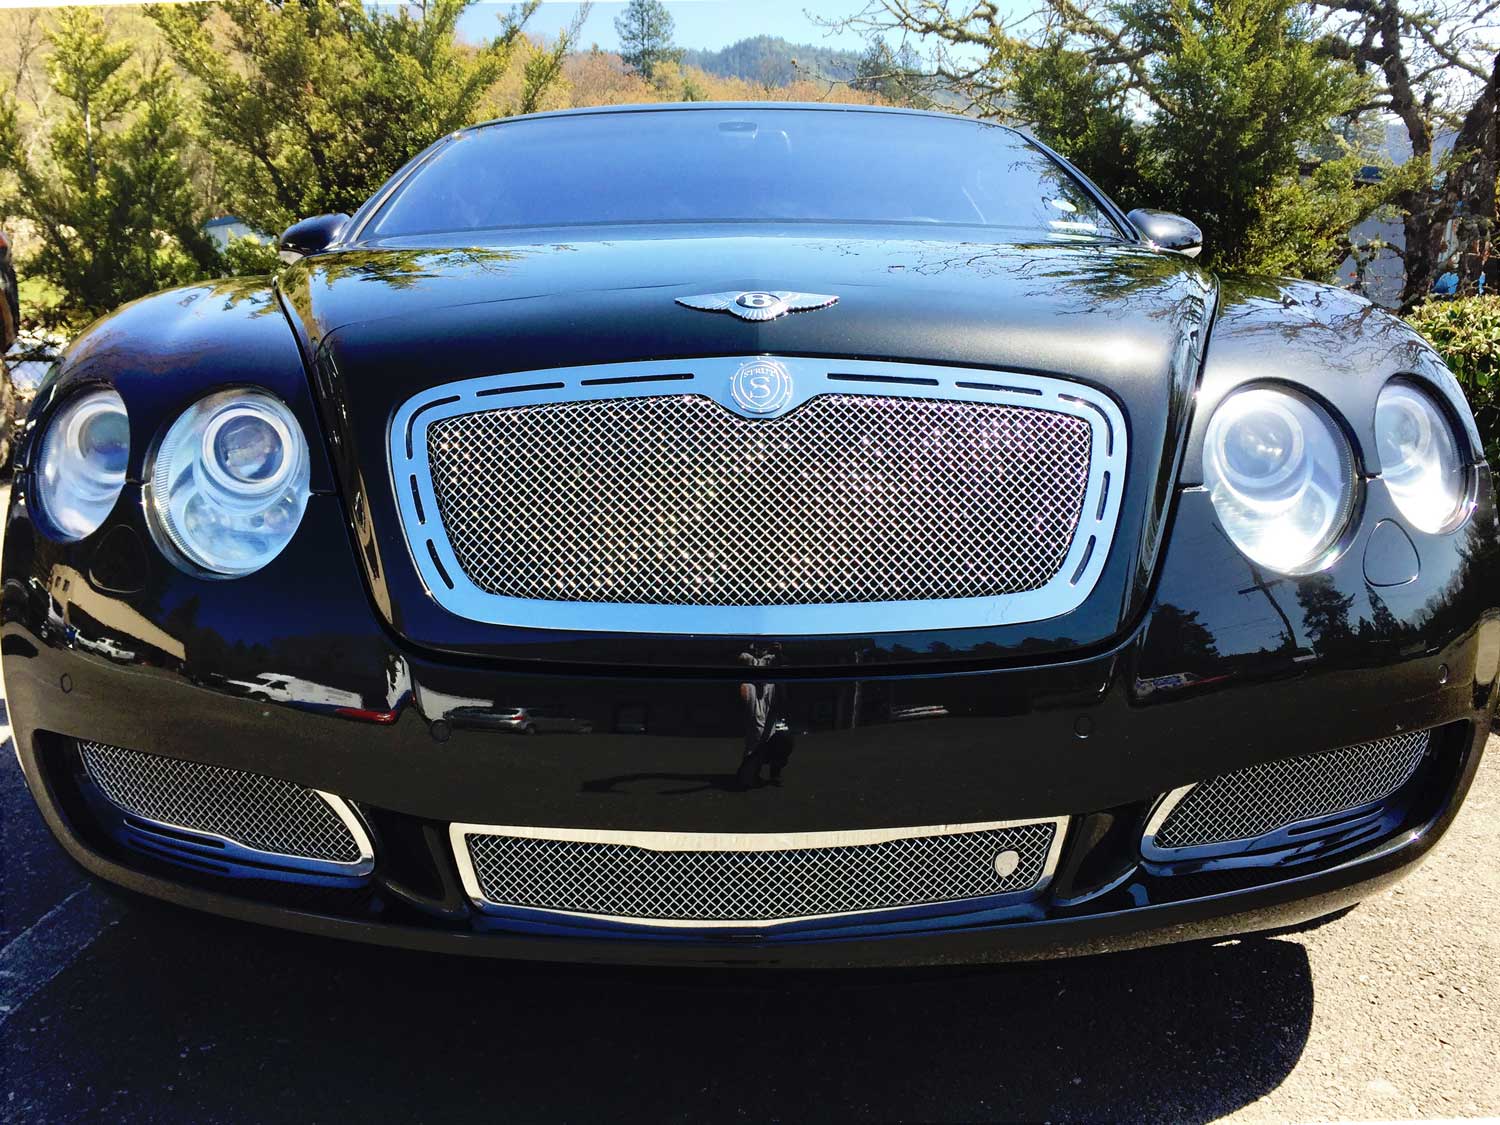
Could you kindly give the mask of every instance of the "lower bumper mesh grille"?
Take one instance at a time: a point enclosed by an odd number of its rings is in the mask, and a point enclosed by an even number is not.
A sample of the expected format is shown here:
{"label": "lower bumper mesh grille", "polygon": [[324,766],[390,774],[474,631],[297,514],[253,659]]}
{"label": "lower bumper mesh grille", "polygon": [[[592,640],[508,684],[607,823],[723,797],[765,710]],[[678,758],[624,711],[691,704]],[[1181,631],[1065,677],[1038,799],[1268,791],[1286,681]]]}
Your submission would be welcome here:
{"label": "lower bumper mesh grille", "polygon": [[1390,796],[1414,773],[1430,745],[1431,731],[1406,733],[1321,754],[1262,764],[1219,776],[1185,790],[1155,831],[1153,843],[1156,849],[1181,849],[1253,839],[1293,824],[1354,810]]}
{"label": "lower bumper mesh grille", "polygon": [[[663,834],[589,833],[595,839],[568,839],[565,832],[455,825],[454,842],[472,896],[483,904],[534,908],[610,918],[685,924],[722,924],[770,922],[872,911],[1040,890],[1047,882],[1062,838],[1060,821],[1019,824],[957,826],[878,833],[819,834],[776,838],[778,847],[758,846],[756,837],[679,837]],[[654,847],[624,842],[651,838]]]}
{"label": "lower bumper mesh grille", "polygon": [[77,744],[88,776],[108,800],[122,810],[151,823],[219,837],[258,853],[353,865],[368,857],[368,848],[332,803],[338,799],[287,781],[248,772],[170,758],[89,741]]}

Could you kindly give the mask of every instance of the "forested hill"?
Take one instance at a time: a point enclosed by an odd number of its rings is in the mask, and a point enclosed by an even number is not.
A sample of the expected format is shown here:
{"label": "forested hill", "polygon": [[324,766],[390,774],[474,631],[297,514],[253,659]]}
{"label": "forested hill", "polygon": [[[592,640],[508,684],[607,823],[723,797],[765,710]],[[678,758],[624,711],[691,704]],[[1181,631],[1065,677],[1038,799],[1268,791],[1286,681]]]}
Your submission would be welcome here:
{"label": "forested hill", "polygon": [[859,61],[858,52],[837,50],[806,44],[793,44],[780,37],[759,36],[738,41],[720,50],[691,49],[684,52],[683,63],[716,76],[730,77],[777,86],[789,84],[796,79],[816,76],[834,79],[847,79],[855,74]]}

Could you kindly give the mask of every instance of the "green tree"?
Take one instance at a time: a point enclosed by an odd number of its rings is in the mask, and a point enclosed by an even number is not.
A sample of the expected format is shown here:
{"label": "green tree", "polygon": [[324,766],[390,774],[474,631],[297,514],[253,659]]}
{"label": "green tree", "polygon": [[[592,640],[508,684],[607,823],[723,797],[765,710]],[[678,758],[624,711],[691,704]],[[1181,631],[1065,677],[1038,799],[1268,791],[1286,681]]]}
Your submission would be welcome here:
{"label": "green tree", "polygon": [[33,225],[41,235],[41,247],[25,265],[27,271],[54,284],[66,294],[55,314],[74,324],[91,319],[123,302],[216,271],[221,259],[201,225],[204,217],[192,191],[185,109],[171,72],[158,62],[141,65],[131,45],[115,40],[97,9],[60,9],[49,33],[48,80],[61,108],[47,132],[31,146],[23,136],[13,94],[0,99],[0,170],[11,182],[6,211]]}
{"label": "green tree", "polygon": [[661,0],[630,0],[626,9],[615,21],[615,28],[621,42],[620,56],[629,67],[648,81],[654,81],[658,66],[666,62],[679,63],[683,52],[673,46],[674,20]]}
{"label": "green tree", "polygon": [[[441,136],[474,120],[518,47],[523,26],[541,0],[528,0],[503,21],[498,35],[472,49],[456,41],[456,23],[475,0],[429,0],[418,7],[378,8],[337,0],[225,0],[221,4],[159,5],[149,9],[178,65],[201,85],[206,131],[219,162],[227,207],[258,228],[273,232],[308,214],[352,212],[395,170]],[[521,102],[537,100],[537,87],[557,80],[561,68],[544,59],[527,69]]]}
{"label": "green tree", "polygon": [[1153,206],[1183,212],[1199,222],[1206,234],[1205,259],[1218,267],[1328,276],[1346,252],[1350,228],[1394,199],[1396,181],[1356,185],[1355,171],[1377,158],[1338,128],[1369,99],[1368,85],[1347,61],[1333,57],[1295,0],[1045,0],[1046,17],[1039,26],[1014,31],[995,5],[937,0],[919,5],[882,0],[870,21],[879,29],[904,31],[936,44],[932,74],[963,94],[978,113],[1017,121],[1070,158],[1126,206]]}
{"label": "green tree", "polygon": [[544,96],[563,79],[563,69],[568,55],[579,36],[592,8],[591,0],[585,0],[578,8],[568,26],[561,31],[549,47],[532,47],[523,63],[521,93],[514,111],[523,114],[536,112],[541,109]]}
{"label": "green tree", "polygon": [[694,102],[708,100],[706,93],[701,83],[692,71],[683,69],[681,79],[680,100],[684,102]]}
{"label": "green tree", "polygon": [[687,49],[682,52],[682,63],[717,77],[738,78],[768,86],[786,86],[811,75],[822,81],[834,83],[851,80],[858,73],[861,56],[858,52],[834,49],[812,44],[790,42],[782,37],[761,35],[742,39],[717,50]]}
{"label": "green tree", "polygon": [[1400,254],[1404,268],[1403,308],[1409,310],[1426,297],[1439,276],[1451,270],[1459,274],[1459,293],[1474,295],[1496,242],[1497,210],[1496,180],[1500,172],[1500,38],[1496,32],[1494,0],[1308,0],[1312,15],[1321,19],[1322,47],[1333,56],[1348,60],[1371,79],[1372,91],[1361,108],[1362,116],[1395,124],[1420,175],[1410,175],[1395,199],[1404,234]]}
{"label": "green tree", "polygon": [[1486,457],[1492,465],[1500,463],[1500,296],[1476,296],[1451,300],[1431,300],[1419,305],[1407,318],[1437,349],[1463,388],[1484,441]]}
{"label": "green tree", "polygon": [[919,108],[929,107],[932,103],[926,92],[927,79],[924,74],[920,57],[910,44],[904,43],[895,50],[882,38],[877,36],[872,38],[858,62],[854,75],[849,81],[850,87],[876,94],[889,104]]}
{"label": "green tree", "polygon": [[1328,134],[1330,122],[1357,107],[1364,92],[1352,68],[1322,55],[1286,0],[1136,0],[1122,26],[1131,44],[1152,60],[1136,88],[1153,106],[1145,127],[1148,183],[1157,204],[1197,216],[1210,236],[1209,248],[1225,263],[1261,268],[1248,252],[1257,228],[1268,219],[1277,188],[1300,177],[1303,150]]}

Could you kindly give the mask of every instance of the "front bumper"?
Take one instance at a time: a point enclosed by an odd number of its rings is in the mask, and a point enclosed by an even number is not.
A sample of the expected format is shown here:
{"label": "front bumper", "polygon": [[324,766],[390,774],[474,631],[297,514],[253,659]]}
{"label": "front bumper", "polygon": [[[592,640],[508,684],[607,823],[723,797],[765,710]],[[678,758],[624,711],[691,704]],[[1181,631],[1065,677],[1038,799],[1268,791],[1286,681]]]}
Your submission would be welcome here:
{"label": "front bumper", "polygon": [[[831,966],[1001,960],[1067,955],[1292,926],[1338,910],[1395,881],[1441,837],[1468,789],[1489,731],[1500,652],[1500,616],[1486,603],[1495,584],[1493,507],[1487,490],[1468,534],[1423,544],[1422,578],[1398,589],[1366,586],[1358,541],[1328,573],[1264,583],[1214,530],[1206,495],[1183,492],[1150,610],[1115,646],[1060,662],[830,673],[686,672],[530,666],[425,655],[391,638],[376,622],[328,496],[315,497],[299,537],[277,563],[242,583],[196,583],[174,573],[134,595],[109,594],[108,534],[93,552],[43,541],[17,506],[5,537],[4,671],[19,760],[48,824],[73,857],[97,875],[133,890],[233,917],[386,944],[508,957],[614,962]],[[796,923],[699,931],[475,909],[449,837],[453,824],[555,826],[597,832],[798,834],[1017,821],[1061,818],[1066,837],[1046,891],[1023,901],[913,908]],[[360,810],[375,843],[374,871],[355,887],[205,875],[125,849],[101,824],[80,782],[74,741],[80,738],[269,776],[341,796]],[[1161,795],[1223,773],[1420,729],[1439,730],[1431,761],[1373,839],[1270,867],[1154,871],[1141,857],[1142,830]],[[781,752],[747,770],[747,702],[774,685]],[[241,697],[226,685],[266,671],[319,687],[302,706]],[[524,739],[475,715],[485,708],[541,707],[571,720]],[[77,633],[109,635],[136,658],[113,661],[75,645]],[[212,667],[173,654],[213,653]],[[330,705],[353,694],[365,708]]]}
{"label": "front bumper", "polygon": [[1131,809],[1074,817],[1062,868],[1042,899],[1017,910],[911,911],[759,930],[656,930],[486,916],[466,901],[438,826],[367,808],[383,852],[373,881],[359,889],[340,890],[200,876],[121,850],[85,821],[74,820],[78,797],[40,755],[22,753],[45,819],[72,856],[92,873],[122,887],[192,908],[310,933],[420,950],[555,961],[716,966],[844,967],[991,962],[1065,957],[1287,928],[1334,913],[1392,885],[1424,856],[1450,824],[1479,762],[1484,735],[1462,724],[1449,729],[1441,762],[1414,796],[1399,829],[1360,852],[1296,868],[1154,878],[1135,867],[1122,876],[1114,870],[1138,823]]}
{"label": "front bumper", "polygon": [[[158,670],[124,667],[81,652],[49,648],[6,666],[22,768],[49,825],[73,857],[98,876],[136,891],[226,916],[409,948],[552,960],[813,966],[973,962],[1063,956],[1292,926],[1336,911],[1394,882],[1442,836],[1469,786],[1489,730],[1489,693],[1474,690],[1477,633],[1453,648],[1390,670],[1225,688],[1163,706],[1131,707],[1128,650],[1071,669],[1021,670],[903,682],[904,691],[945,691],[950,702],[1014,696],[1035,702],[1031,712],[891,722],[820,731],[803,728],[778,785],[736,775],[744,748],[731,737],[609,732],[525,738],[493,731],[444,729],[412,703],[393,724],[364,723],[219,694]],[[674,929],[478,908],[470,898],[452,836],[454,822],[555,824],[573,827],[804,832],[813,827],[961,823],[982,808],[992,817],[1064,814],[1066,832],[1054,874],[1043,893],[1026,901],[901,910],[772,926]],[[1266,729],[1271,698],[1285,714],[1326,714],[1339,735],[1316,734],[1326,747],[1402,724],[1437,728],[1429,761],[1374,840],[1283,866],[1238,869],[1207,863],[1163,876],[1141,859],[1141,835],[1158,797],[1186,778],[1173,762],[1192,755],[1199,778],[1243,756],[1230,731]],[[73,736],[104,728],[115,741],[288,778],[353,800],[376,843],[374,874],[352,885],[323,886],[202,874],[130,850],[104,830],[77,769]],[[550,689],[613,699],[722,699],[727,685],[553,676]],[[891,691],[897,684],[840,681],[795,685],[806,694]],[[1308,734],[1281,723],[1276,754],[1254,739],[1261,759],[1308,748]],[[1099,677],[1091,692],[1067,681],[1088,671]],[[456,672],[413,664],[418,679]],[[1431,685],[1416,699],[1407,693],[1419,675]],[[178,716],[167,737],[158,715]],[[36,727],[38,713],[59,730]]]}

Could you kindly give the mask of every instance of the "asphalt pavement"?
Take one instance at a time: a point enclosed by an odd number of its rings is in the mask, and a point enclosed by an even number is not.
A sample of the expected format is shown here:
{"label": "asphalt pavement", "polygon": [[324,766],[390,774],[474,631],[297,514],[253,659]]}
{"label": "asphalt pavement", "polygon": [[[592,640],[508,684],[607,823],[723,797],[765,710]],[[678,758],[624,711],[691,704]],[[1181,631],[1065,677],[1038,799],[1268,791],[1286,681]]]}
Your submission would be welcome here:
{"label": "asphalt pavement", "polygon": [[14,1122],[298,1122],[506,1120],[904,1120],[1315,1121],[1500,1116],[1500,742],[1494,740],[1463,814],[1427,863],[1403,884],[1330,923],[1297,935],[1175,947],[1070,961],[964,970],[798,974],[568,968],[475,960],[380,949],[226,921],[99,889],[61,852],[27,796],[5,727],[0,730],[0,1116]]}

